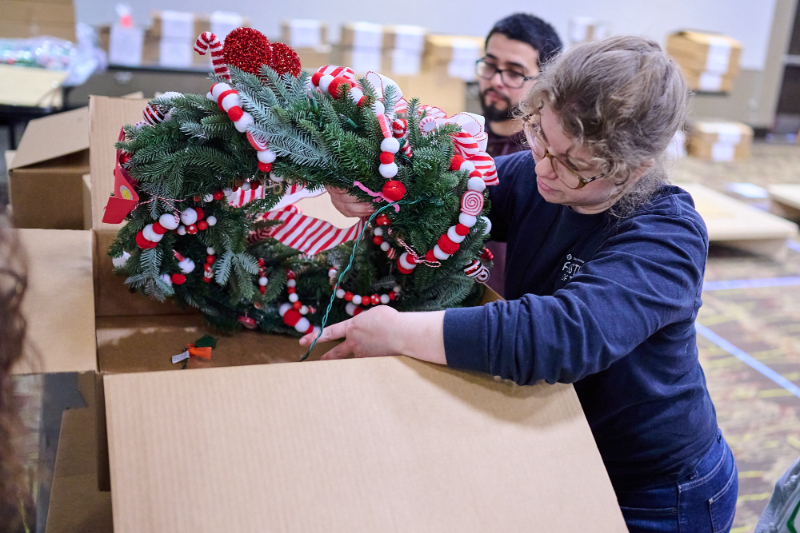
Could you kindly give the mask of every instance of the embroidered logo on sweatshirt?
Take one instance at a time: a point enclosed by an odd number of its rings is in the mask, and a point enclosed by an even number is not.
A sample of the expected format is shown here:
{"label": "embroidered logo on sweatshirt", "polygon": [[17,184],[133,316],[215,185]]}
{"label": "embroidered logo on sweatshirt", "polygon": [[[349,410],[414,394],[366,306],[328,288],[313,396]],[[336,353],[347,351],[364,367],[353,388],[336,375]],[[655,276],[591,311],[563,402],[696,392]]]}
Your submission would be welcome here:
{"label": "embroidered logo on sweatshirt", "polygon": [[567,282],[577,273],[578,273],[585,263],[586,262],[576,257],[574,257],[570,254],[566,255],[566,260],[561,270],[561,281]]}

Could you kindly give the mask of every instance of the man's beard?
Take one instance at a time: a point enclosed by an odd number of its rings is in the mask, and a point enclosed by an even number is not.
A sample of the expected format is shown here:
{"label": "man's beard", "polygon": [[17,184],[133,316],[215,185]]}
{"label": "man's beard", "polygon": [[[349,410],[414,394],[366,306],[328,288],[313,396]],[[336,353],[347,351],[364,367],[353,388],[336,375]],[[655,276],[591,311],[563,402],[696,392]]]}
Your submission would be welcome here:
{"label": "man's beard", "polygon": [[[517,106],[512,106],[509,98],[496,92],[493,88],[489,88],[480,93],[480,102],[485,120],[492,122],[502,122],[512,118]],[[494,92],[506,105],[506,109],[499,109],[493,105],[486,105],[486,96],[490,91]]]}

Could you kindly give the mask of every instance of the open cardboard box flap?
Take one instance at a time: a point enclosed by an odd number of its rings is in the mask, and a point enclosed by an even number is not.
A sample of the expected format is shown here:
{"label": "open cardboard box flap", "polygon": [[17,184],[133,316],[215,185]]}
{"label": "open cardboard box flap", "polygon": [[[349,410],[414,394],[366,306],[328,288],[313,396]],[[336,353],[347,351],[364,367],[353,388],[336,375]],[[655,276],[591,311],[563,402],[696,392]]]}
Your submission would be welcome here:
{"label": "open cardboard box flap", "polygon": [[557,532],[626,532],[611,486],[573,388],[566,385],[524,387],[399,357],[164,373],[122,374],[105,377],[115,532],[322,531],[330,532],[375,531],[456,532],[527,531],[534,522],[537,530]]}
{"label": "open cardboard box flap", "polygon": [[25,167],[89,149],[89,115],[87,106],[73,110],[52,115],[42,118],[31,120],[28,124],[11,166],[11,170]]}

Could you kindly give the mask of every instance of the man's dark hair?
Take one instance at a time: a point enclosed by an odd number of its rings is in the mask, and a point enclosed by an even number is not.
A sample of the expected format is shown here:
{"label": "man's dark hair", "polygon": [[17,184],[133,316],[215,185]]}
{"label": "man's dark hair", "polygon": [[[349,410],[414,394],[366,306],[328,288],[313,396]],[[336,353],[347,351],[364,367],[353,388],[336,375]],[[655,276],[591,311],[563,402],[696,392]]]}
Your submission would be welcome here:
{"label": "man's dark hair", "polygon": [[490,37],[497,33],[504,35],[510,39],[520,41],[528,44],[538,51],[538,67],[546,63],[562,49],[562,42],[552,25],[533,15],[522,13],[516,13],[502,19],[496,23],[487,36],[486,41],[487,46]]}

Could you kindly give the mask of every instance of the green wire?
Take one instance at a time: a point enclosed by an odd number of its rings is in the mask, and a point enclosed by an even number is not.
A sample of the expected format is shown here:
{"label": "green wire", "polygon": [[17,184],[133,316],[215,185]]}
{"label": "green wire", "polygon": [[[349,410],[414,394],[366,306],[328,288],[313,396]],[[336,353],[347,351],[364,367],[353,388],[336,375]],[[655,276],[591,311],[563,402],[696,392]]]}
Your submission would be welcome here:
{"label": "green wire", "polygon": [[353,265],[354,260],[358,245],[361,241],[367,228],[374,219],[383,211],[396,205],[411,205],[419,202],[426,198],[421,197],[413,201],[409,201],[401,200],[387,204],[378,210],[368,219],[355,242],[348,265],[340,274],[338,278],[325,313],[323,317],[320,329],[316,337],[310,346],[307,352],[299,361],[305,361],[310,355],[317,343],[325,327],[330,312],[336,297],[336,293],[339,288],[343,278]]}

